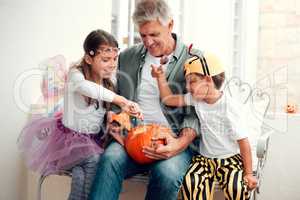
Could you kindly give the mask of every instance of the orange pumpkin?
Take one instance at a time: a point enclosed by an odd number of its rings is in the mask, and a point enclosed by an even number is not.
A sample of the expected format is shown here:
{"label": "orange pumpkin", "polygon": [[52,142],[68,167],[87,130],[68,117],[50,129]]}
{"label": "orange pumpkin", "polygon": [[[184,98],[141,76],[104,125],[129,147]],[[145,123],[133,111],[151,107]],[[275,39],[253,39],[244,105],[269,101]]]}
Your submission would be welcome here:
{"label": "orange pumpkin", "polygon": [[[127,152],[130,156],[133,159],[137,162],[141,164],[148,164],[155,161],[151,159],[145,156],[145,155],[142,151],[143,146],[152,146],[153,144],[154,143],[150,140],[156,134],[160,132],[166,132],[171,133],[171,131],[169,128],[155,124],[151,124],[147,125],[141,125],[131,129],[128,133],[127,137],[125,139],[125,147]],[[157,143],[159,144],[163,144],[166,142],[163,140],[158,140]]]}
{"label": "orange pumpkin", "polygon": [[111,121],[115,121],[119,123],[121,127],[122,128],[126,128],[124,129],[130,130],[131,128],[130,116],[126,113],[124,112],[122,112],[118,114],[113,113],[111,116]]}
{"label": "orange pumpkin", "polygon": [[[127,137],[125,139],[125,148],[130,157],[140,164],[147,164],[152,162],[155,161],[151,159],[145,156],[145,155],[142,151],[143,146],[153,146],[154,144],[151,139],[156,134],[160,132],[162,132],[172,134],[172,133],[171,129],[164,126],[159,125],[155,124],[142,125],[136,126],[138,127],[131,128],[130,118],[128,114],[124,112],[122,112],[118,114],[112,114],[111,119],[111,120],[119,123],[121,127],[127,129],[128,131]],[[155,142],[157,143],[155,144],[163,144],[166,142],[163,140],[159,140]]]}
{"label": "orange pumpkin", "polygon": [[297,108],[296,104],[290,103],[291,104],[287,104],[286,108],[286,112],[289,113],[296,113],[297,112]]}

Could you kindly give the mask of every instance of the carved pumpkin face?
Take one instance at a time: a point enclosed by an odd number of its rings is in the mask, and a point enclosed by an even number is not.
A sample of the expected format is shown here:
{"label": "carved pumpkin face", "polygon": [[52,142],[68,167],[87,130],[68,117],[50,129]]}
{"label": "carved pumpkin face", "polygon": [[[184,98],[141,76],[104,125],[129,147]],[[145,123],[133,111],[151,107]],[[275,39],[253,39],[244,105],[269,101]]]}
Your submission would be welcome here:
{"label": "carved pumpkin face", "polygon": [[[166,127],[154,124],[150,124],[148,125],[141,125],[131,129],[128,133],[128,134],[125,140],[125,147],[127,152],[130,156],[133,159],[137,162],[141,164],[147,164],[152,162],[155,161],[151,159],[145,156],[145,155],[142,151],[143,146],[152,146],[153,144],[152,140],[150,139],[156,134],[160,132],[167,132],[171,133],[170,129]],[[161,144],[165,144],[164,140],[159,140],[158,143]]]}
{"label": "carved pumpkin face", "polygon": [[125,128],[125,129],[129,130],[131,129],[131,125],[130,118],[128,114],[124,112],[122,112],[118,114],[112,114],[111,119],[111,121],[115,121],[119,123],[121,127],[121,128]]}
{"label": "carved pumpkin face", "polygon": [[297,108],[296,105],[291,103],[292,104],[288,104],[286,107],[286,112],[289,113],[296,113],[297,112]]}

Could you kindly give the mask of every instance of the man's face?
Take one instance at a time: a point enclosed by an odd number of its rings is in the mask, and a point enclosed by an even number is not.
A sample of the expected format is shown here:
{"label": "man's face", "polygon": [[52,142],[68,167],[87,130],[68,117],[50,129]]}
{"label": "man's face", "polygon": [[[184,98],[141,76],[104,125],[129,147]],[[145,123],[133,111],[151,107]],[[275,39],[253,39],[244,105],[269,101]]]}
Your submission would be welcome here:
{"label": "man's face", "polygon": [[170,39],[172,31],[173,25],[173,21],[171,20],[169,24],[165,26],[164,26],[157,20],[155,21],[150,21],[143,24],[139,27],[139,32],[141,36],[143,43],[151,55],[157,57],[165,55],[167,50],[167,44]]}

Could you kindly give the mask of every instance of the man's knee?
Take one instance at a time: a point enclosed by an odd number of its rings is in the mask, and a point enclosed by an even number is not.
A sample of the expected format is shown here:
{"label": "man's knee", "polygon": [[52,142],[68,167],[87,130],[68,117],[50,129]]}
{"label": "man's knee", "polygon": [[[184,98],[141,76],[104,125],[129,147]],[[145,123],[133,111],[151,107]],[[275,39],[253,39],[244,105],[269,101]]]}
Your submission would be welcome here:
{"label": "man's knee", "polygon": [[156,182],[156,181],[160,183],[162,185],[166,185],[178,187],[180,186],[183,179],[184,173],[181,172],[176,165],[171,163],[172,162],[169,162],[165,163],[157,163],[159,164],[155,167],[154,168],[151,173],[151,179]]}
{"label": "man's knee", "polygon": [[127,155],[126,151],[125,151],[123,146],[116,142],[112,142],[107,148],[103,154],[101,156],[101,163],[113,164],[113,163],[122,161],[123,160],[127,157]]}
{"label": "man's knee", "polygon": [[123,173],[125,167],[128,160],[128,156],[123,146],[116,142],[112,142],[107,148],[103,154],[101,155],[97,171],[98,175],[100,173],[111,174],[109,175],[115,174],[119,176],[125,176]]}
{"label": "man's knee", "polygon": [[190,163],[191,157],[192,156],[187,153],[189,152],[183,152],[182,154],[178,155],[167,160],[160,161],[156,163],[152,169],[152,171],[151,176],[155,179],[157,178],[160,183],[164,184],[170,184],[175,186],[178,187],[180,186],[183,180],[183,178],[187,170]]}

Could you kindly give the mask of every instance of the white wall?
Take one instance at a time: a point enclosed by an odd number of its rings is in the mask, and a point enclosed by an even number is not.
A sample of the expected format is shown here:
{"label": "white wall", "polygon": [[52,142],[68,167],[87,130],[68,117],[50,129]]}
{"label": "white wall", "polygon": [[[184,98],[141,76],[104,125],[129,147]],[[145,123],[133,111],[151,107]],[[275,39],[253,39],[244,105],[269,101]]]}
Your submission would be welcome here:
{"label": "white wall", "polygon": [[[46,58],[59,54],[65,55],[68,61],[78,60],[82,55],[82,44],[85,37],[91,30],[101,28],[110,31],[111,9],[111,1],[107,0],[89,0],[83,1],[51,0],[31,0],[27,1],[9,0],[0,0],[0,23],[1,27],[0,36],[1,75],[0,82],[1,87],[0,114],[1,131],[0,138],[0,151],[2,154],[0,160],[0,189],[0,199],[15,200],[24,199],[25,186],[26,180],[25,170],[22,165],[16,144],[17,137],[21,128],[25,123],[27,114],[21,111],[14,101],[13,92],[14,82],[19,75],[26,70],[37,67],[38,64]],[[27,80],[21,88],[21,93],[26,104],[32,103],[36,99],[39,92],[39,79],[33,76],[31,80]]]}
{"label": "white wall", "polygon": [[300,78],[300,70],[299,72],[300,60],[300,1],[294,0],[270,0],[266,1],[260,1],[260,17],[259,26],[260,30],[259,35],[259,47],[258,67],[257,74],[261,83],[263,88],[272,92],[272,101],[271,106],[274,112],[280,112],[284,111],[286,104],[291,103],[300,106],[300,95],[299,90]]}
{"label": "white wall", "polygon": [[232,37],[233,33],[232,6],[232,0],[219,1],[217,0],[190,0],[185,3],[184,16],[184,22],[183,39],[186,44],[193,43],[194,47],[204,51],[208,51],[212,52],[216,54],[220,57],[227,67],[231,65],[232,61],[232,48],[233,44]]}
{"label": "white wall", "polygon": [[271,114],[271,119],[268,124],[272,127],[276,127],[276,132],[272,135],[270,140],[267,160],[264,171],[261,184],[261,193],[258,199],[263,200],[299,200],[300,198],[299,185],[300,177],[298,174],[300,167],[299,156],[300,126],[299,128],[300,120],[300,114],[295,114],[277,113],[274,115]]}
{"label": "white wall", "polygon": [[[258,16],[259,18],[258,10],[259,6],[258,5],[259,0],[245,1],[240,2],[242,6],[241,15],[238,20],[241,20],[241,27],[242,31],[238,33],[238,40],[239,46],[236,47],[239,52],[241,63],[234,63],[233,59],[234,43],[234,38],[235,30],[234,26],[235,8],[234,6],[235,0],[226,0],[222,1],[216,0],[190,0],[186,2],[185,0],[183,34],[183,39],[186,44],[193,43],[195,48],[212,52],[218,55],[226,67],[227,78],[231,76],[232,70],[233,67],[240,67],[239,74],[233,74],[238,76],[248,83],[253,84],[256,79],[257,50],[258,22]],[[239,66],[235,66],[232,64],[241,65]]]}

